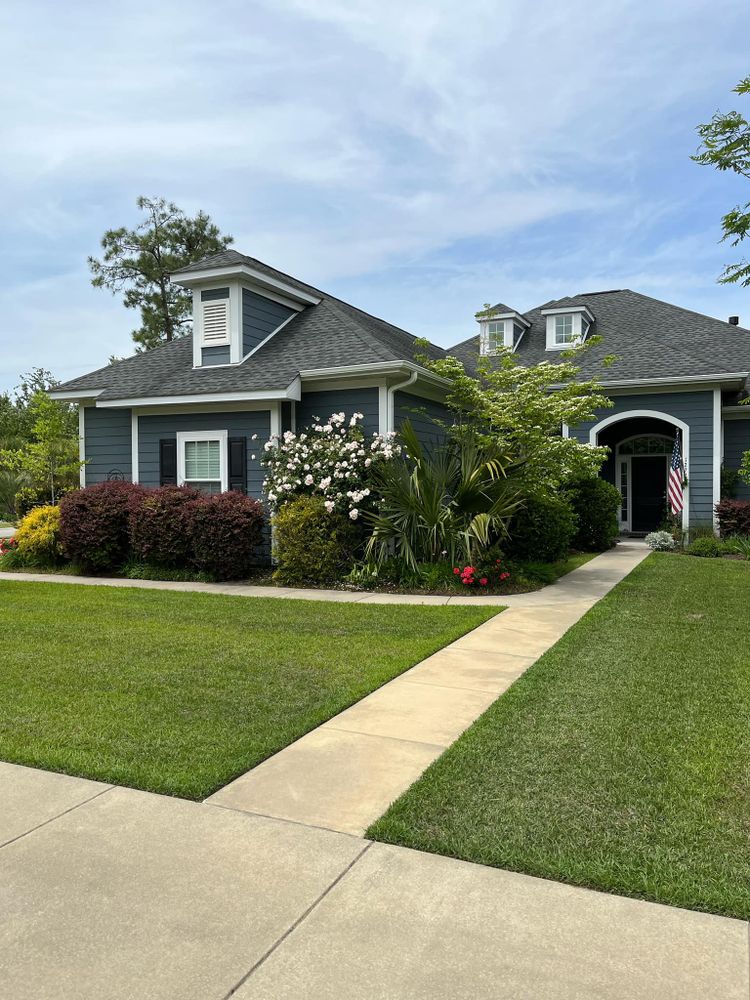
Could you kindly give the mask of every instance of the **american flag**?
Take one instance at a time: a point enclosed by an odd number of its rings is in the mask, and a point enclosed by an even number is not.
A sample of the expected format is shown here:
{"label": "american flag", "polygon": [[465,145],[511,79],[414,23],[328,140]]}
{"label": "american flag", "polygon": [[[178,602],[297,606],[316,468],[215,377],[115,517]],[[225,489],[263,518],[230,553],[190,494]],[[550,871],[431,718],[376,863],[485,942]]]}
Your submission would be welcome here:
{"label": "american flag", "polygon": [[677,430],[671,457],[667,490],[671,514],[676,515],[682,512],[684,504],[683,488],[684,470],[681,452],[680,432]]}

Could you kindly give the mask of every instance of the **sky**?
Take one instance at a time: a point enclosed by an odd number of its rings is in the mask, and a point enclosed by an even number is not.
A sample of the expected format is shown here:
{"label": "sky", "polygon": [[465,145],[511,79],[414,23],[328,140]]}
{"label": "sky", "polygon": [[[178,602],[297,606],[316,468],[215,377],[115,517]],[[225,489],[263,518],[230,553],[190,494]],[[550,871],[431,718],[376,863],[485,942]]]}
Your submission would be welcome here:
{"label": "sky", "polygon": [[474,313],[485,303],[501,301],[521,311],[562,295],[626,287],[722,318],[736,313],[750,327],[750,289],[718,285],[715,278],[743,253],[720,242],[722,214],[750,197],[746,181],[691,162],[698,142],[694,127],[720,109],[750,110],[732,89],[749,71],[750,8],[744,0],[603,0],[536,0],[267,0],[106,4],[6,0],[0,8],[0,391],[14,388],[21,373],[39,365],[63,381],[130,353],[138,317],[106,290],[92,288],[87,264],[106,228],[137,224],[136,196],[165,196],[189,213],[205,209],[240,250],[446,347],[475,333]]}

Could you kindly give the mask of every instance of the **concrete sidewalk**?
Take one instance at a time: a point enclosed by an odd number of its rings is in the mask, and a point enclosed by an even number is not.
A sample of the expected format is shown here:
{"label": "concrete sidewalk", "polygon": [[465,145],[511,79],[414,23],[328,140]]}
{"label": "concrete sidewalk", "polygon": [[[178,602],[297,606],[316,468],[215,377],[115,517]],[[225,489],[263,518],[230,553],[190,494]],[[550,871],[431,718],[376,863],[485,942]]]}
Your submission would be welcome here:
{"label": "concrete sidewalk", "polygon": [[643,542],[630,542],[604,553],[543,591],[519,596],[507,610],[413,667],[214,794],[208,801],[213,804],[360,836],[419,775],[527,669],[620,580],[649,554]]}
{"label": "concrete sidewalk", "polygon": [[[586,595],[595,591],[599,583],[608,581],[607,563],[601,563],[602,556],[598,556],[541,590],[528,593],[511,595],[489,595],[480,593],[468,595],[430,595],[385,593],[314,588],[298,588],[255,585],[241,582],[205,583],[190,581],[169,581],[133,580],[124,578],[24,572],[0,573],[0,580],[53,583],[64,583],[88,586],[126,587],[184,592],[197,592],[248,597],[268,597],[280,599],[301,599],[351,603],[446,605],[451,604],[466,604],[513,607],[555,603],[570,600],[571,591],[569,586],[572,581]],[[635,549],[647,553],[643,542],[630,540],[620,542],[617,547],[604,555]]]}
{"label": "concrete sidewalk", "polygon": [[9,1000],[249,1000],[713,1000],[747,1000],[750,981],[747,923],[598,893],[308,827],[6,764],[0,764],[0,979],[0,996]]}

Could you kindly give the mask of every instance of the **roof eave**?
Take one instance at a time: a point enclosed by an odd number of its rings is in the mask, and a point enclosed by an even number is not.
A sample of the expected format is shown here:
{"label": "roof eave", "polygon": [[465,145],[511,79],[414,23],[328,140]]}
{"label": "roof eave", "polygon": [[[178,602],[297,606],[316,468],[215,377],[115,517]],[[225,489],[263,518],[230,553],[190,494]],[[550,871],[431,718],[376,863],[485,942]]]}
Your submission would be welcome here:
{"label": "roof eave", "polygon": [[189,271],[176,271],[169,277],[177,284],[188,287],[211,281],[235,278],[244,278],[256,285],[284,295],[293,300],[305,305],[317,305],[322,301],[322,297],[312,295],[288,283],[274,278],[243,263],[239,263],[231,265],[220,265],[215,267]]}

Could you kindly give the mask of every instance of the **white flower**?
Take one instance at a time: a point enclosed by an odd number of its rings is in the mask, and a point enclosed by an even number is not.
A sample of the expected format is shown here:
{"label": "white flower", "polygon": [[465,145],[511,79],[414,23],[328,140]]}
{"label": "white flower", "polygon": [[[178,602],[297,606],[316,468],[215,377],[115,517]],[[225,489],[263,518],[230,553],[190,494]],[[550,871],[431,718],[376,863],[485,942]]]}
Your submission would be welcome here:
{"label": "white flower", "polygon": [[372,459],[368,457],[367,459],[366,457],[364,464],[365,468],[369,468],[369,467],[372,463]]}
{"label": "white flower", "polygon": [[256,440],[258,436],[257,433],[252,435],[251,440]]}
{"label": "white flower", "polygon": [[335,504],[333,500],[328,500],[323,503],[328,513],[330,513],[334,510]]}
{"label": "white flower", "polygon": [[269,502],[273,503],[277,498],[276,494],[272,493],[274,492],[269,492],[267,495]]}
{"label": "white flower", "polygon": [[251,455],[251,460],[256,460],[256,455],[254,454]]}
{"label": "white flower", "polygon": [[351,520],[356,521],[359,515],[359,511],[355,508],[351,510],[350,509],[349,516]]}
{"label": "white flower", "polygon": [[310,486],[313,485],[314,480],[312,475],[308,474],[305,478],[304,482],[306,486]]}

